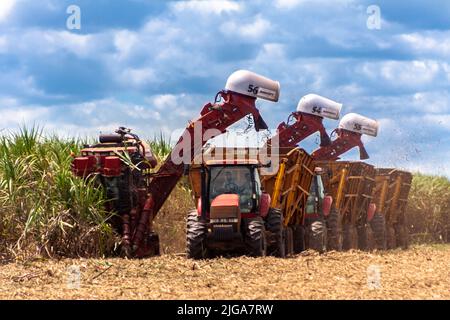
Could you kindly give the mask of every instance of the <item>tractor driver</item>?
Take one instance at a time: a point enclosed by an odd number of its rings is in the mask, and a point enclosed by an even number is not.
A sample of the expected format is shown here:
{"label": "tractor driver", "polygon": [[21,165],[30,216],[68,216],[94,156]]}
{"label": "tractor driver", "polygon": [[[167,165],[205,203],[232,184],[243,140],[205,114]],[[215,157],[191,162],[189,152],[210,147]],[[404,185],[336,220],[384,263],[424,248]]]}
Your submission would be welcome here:
{"label": "tractor driver", "polygon": [[232,174],[230,171],[226,171],[225,174],[225,181],[223,189],[224,189],[224,193],[233,194],[239,194],[239,186],[234,182]]}

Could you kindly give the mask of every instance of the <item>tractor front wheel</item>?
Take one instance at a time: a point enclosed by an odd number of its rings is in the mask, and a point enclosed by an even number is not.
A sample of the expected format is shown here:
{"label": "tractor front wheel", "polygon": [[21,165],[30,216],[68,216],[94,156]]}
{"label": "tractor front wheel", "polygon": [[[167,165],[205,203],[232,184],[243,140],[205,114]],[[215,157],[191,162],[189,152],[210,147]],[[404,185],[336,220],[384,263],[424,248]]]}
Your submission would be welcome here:
{"label": "tractor front wheel", "polygon": [[187,258],[196,259],[202,259],[206,257],[206,249],[205,242],[207,234],[207,226],[206,222],[201,220],[197,213],[197,210],[193,210],[188,213],[186,228],[186,250]]}
{"label": "tractor front wheel", "polygon": [[246,228],[245,233],[245,242],[247,249],[248,255],[255,257],[262,257],[266,255],[267,245],[265,234],[265,228],[263,219],[260,217],[255,218],[251,218],[243,219]]}

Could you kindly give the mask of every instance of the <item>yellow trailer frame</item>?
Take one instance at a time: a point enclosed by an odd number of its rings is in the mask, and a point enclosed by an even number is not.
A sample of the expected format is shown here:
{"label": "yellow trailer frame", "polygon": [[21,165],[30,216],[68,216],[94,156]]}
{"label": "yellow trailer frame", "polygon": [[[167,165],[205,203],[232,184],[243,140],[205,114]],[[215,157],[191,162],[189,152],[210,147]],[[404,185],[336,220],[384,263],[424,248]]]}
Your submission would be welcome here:
{"label": "yellow trailer frame", "polygon": [[412,173],[400,170],[387,168],[377,168],[376,173],[376,187],[373,194],[374,200],[377,206],[377,211],[384,215],[387,224],[392,225],[405,222],[405,213],[412,180]]}
{"label": "yellow trailer frame", "polygon": [[369,237],[370,229],[368,226],[367,215],[370,203],[372,203],[372,196],[375,185],[375,176],[376,172],[374,166],[368,164],[363,162],[337,161],[315,161],[316,165],[324,170],[322,178],[327,194],[332,196],[334,200],[332,209],[336,211],[339,215],[344,233],[344,249],[355,249],[359,247],[366,247],[369,240],[364,240],[364,244],[357,245],[359,241],[362,242],[362,236]]}
{"label": "yellow trailer frame", "polygon": [[343,223],[355,225],[359,223],[366,223],[367,211],[372,200],[373,189],[375,186],[375,168],[371,165],[361,162],[333,161],[316,161],[316,165],[323,168],[324,172],[322,176],[327,193],[334,197],[333,208],[341,214]]}

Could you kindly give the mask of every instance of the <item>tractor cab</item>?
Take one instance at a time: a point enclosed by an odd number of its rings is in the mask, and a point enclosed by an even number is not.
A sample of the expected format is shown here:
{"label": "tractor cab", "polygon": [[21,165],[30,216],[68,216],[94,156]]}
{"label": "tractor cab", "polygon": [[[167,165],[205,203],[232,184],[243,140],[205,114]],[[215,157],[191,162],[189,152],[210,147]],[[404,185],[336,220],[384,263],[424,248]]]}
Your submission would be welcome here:
{"label": "tractor cab", "polygon": [[219,164],[215,162],[210,162],[206,164],[209,171],[207,187],[208,197],[209,203],[212,203],[219,196],[232,194],[237,195],[239,200],[239,209],[242,214],[252,214],[258,206],[262,191],[261,190],[261,183],[258,171],[258,161],[247,161],[245,164],[245,162],[233,164]]}
{"label": "tractor cab", "polygon": [[[196,251],[200,241],[204,247],[210,251],[225,251],[242,252],[257,256],[263,255],[265,248],[264,228],[263,217],[267,215],[270,204],[270,196],[262,190],[259,172],[260,165],[259,160],[212,160],[206,161],[200,166],[194,166],[190,168],[190,178],[194,194],[197,199],[197,208],[194,215],[187,220],[188,242],[188,248],[191,253]],[[201,234],[199,230],[203,230]]]}
{"label": "tractor cab", "polygon": [[324,186],[322,178],[323,169],[317,166],[314,171],[314,175],[311,184],[310,190],[307,201],[306,206],[306,219],[317,218],[324,218],[329,215],[331,209],[332,201],[332,196],[326,196],[326,192]]}

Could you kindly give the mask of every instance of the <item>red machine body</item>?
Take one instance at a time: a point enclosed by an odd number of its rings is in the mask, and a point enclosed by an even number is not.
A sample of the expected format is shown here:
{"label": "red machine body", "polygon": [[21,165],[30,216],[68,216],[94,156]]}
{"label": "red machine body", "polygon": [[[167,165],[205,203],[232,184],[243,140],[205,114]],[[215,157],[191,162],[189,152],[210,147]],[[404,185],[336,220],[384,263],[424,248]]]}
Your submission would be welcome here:
{"label": "red machine body", "polygon": [[320,132],[321,146],[326,146],[330,144],[330,139],[324,127],[322,117],[300,112],[293,112],[290,117],[295,119],[295,122],[291,124],[284,122],[280,123],[278,127],[276,136],[271,138],[267,142],[267,146],[271,146],[273,140],[278,139],[280,147],[294,148],[302,141],[316,132]]}
{"label": "red machine body", "polygon": [[369,156],[365,148],[361,139],[362,135],[359,133],[354,132],[343,129],[335,129],[338,137],[334,140],[327,146],[322,146],[318,149],[313,152],[312,155],[315,160],[327,160],[334,161],[339,160],[341,155],[354,148],[355,147],[359,147],[360,151],[360,159],[365,160],[369,158]]}

